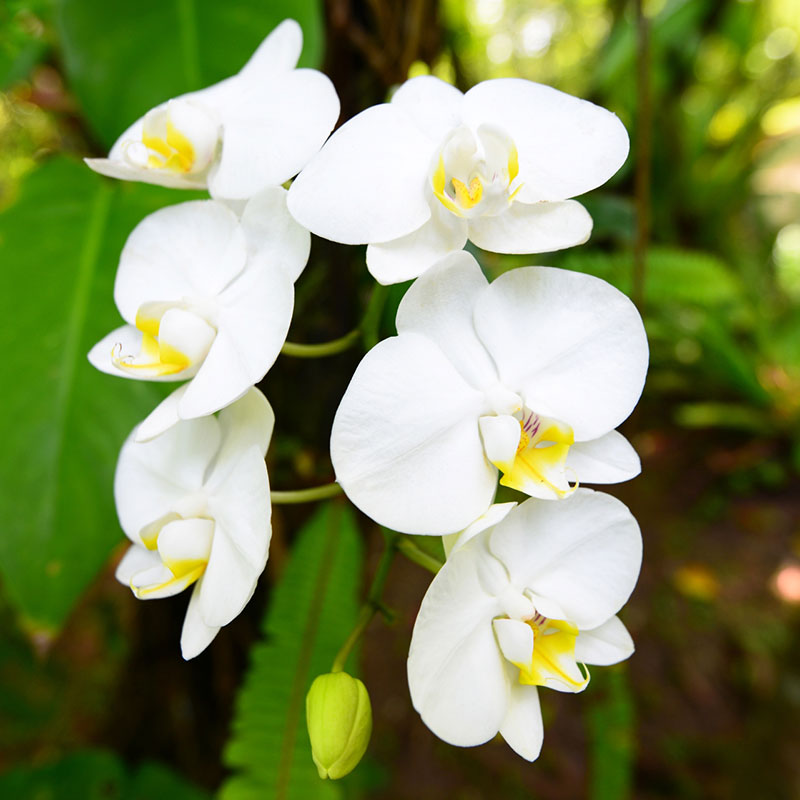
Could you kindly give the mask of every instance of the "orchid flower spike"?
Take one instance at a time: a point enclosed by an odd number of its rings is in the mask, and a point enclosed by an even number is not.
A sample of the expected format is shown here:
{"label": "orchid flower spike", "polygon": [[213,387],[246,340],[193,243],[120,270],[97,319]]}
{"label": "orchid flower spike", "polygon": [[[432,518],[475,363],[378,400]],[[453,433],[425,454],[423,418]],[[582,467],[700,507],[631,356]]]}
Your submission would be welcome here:
{"label": "orchid flower spike", "polygon": [[513,750],[530,762],[538,758],[544,737],[537,686],[564,692],[581,692],[590,680],[584,665],[609,665],[630,657],[634,642],[616,615],[634,588],[641,564],[642,540],[636,520],[618,499],[582,488],[561,504],[529,501],[496,507],[491,526],[460,538],[425,595],[413,631],[408,661],[408,677],[412,703],[428,727],[442,740],[461,747],[483,744],[499,732]]}
{"label": "orchid flower spike", "polygon": [[641,470],[637,454],[623,436],[614,430],[632,411],[642,391],[648,362],[647,340],[639,313],[626,295],[594,276],[546,267],[528,267],[506,272],[489,285],[473,256],[463,251],[449,255],[410,287],[399,306],[396,321],[398,336],[382,341],[367,354],[356,371],[336,413],[331,438],[331,455],[337,479],[352,502],[377,522],[398,531],[419,534],[448,534],[462,529],[486,510],[495,495],[499,470],[502,484],[535,497],[555,500],[571,494],[577,482],[614,483],[632,478]]}
{"label": "orchid flower spike", "polygon": [[182,632],[181,646],[184,659],[191,659],[207,647],[221,627],[232,621],[246,605],[266,564],[271,533],[269,481],[264,459],[275,421],[271,407],[261,392],[254,388],[217,415],[181,422],[149,442],[137,442],[132,434],[122,447],[115,476],[115,499],[121,527],[133,543],[119,564],[115,576],[141,600],[172,596],[194,584]]}
{"label": "orchid flower spike", "polygon": [[295,20],[285,20],[268,35],[239,74],[202,90],[180,96],[154,108],[128,128],[114,144],[107,159],[85,159],[94,171],[110,177],[147,182],[177,188],[206,189],[216,198],[247,199],[266,187],[280,185],[296,174],[320,148],[339,117],[339,101],[331,81],[323,74],[313,69],[295,69],[302,47],[302,30]]}
{"label": "orchid flower spike", "polygon": [[587,241],[593,220],[579,203],[569,199],[604,184],[624,163],[629,147],[627,132],[617,117],[609,111],[546,86],[520,79],[498,79],[481,82],[464,94],[435,77],[421,75],[402,84],[389,103],[370,107],[343,125],[297,177],[289,193],[290,212],[316,235],[347,244],[367,244],[367,266],[379,283],[392,284],[417,277],[450,251],[462,249],[468,239],[484,250],[503,253],[537,253],[558,250]]}
{"label": "orchid flower spike", "polygon": [[278,355],[288,332],[294,301],[293,283],[308,261],[310,234],[293,220],[286,209],[286,189],[271,186],[247,202],[240,218],[225,204],[212,200],[192,201],[164,208],[145,218],[130,235],[122,253],[115,285],[115,301],[127,324],[104,337],[88,354],[93,365],[102,371],[135,379],[189,382],[167,398],[138,428],[139,439],[155,436],[179,420],[206,416],[228,405],[261,380]]}

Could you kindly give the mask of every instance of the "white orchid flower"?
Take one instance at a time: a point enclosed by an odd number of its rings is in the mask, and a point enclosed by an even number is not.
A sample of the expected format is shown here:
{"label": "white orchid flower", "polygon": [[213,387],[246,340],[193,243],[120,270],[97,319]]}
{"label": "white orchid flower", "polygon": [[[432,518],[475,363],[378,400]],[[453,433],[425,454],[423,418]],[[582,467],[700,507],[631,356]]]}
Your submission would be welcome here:
{"label": "white orchid flower", "polygon": [[543,503],[530,500],[515,508],[513,503],[498,509],[488,530],[461,537],[425,595],[413,631],[408,661],[408,677],[412,703],[428,727],[442,740],[461,747],[482,744],[500,733],[512,749],[531,762],[538,757],[544,735],[537,686],[544,686],[564,692],[582,692],[590,678],[582,664],[609,665],[629,657],[634,649],[630,635],[616,615],[635,587],[641,563],[642,543],[637,523],[624,504],[607,495],[581,489],[563,503]]}
{"label": "white orchid flower", "polygon": [[135,379],[189,382],[167,398],[140,426],[138,436],[151,438],[179,420],[208,415],[233,402],[261,379],[277,357],[288,331],[294,304],[293,284],[307,262],[311,235],[294,221],[286,209],[286,189],[271,186],[246,203],[241,218],[222,202],[210,200],[192,201],[164,208],[145,218],[130,235],[123,250],[115,284],[115,302],[127,324],[104,337],[89,353],[90,362],[102,371]]}
{"label": "white orchid flower", "polygon": [[133,433],[122,447],[115,474],[115,500],[121,525],[132,544],[117,568],[116,577],[143,600],[172,596],[194,584],[182,632],[181,646],[184,659],[193,658],[208,646],[220,628],[233,620],[246,605],[266,564],[271,533],[269,483],[264,457],[273,431],[274,415],[265,397],[255,387],[217,415],[181,422],[149,442],[137,442]]}
{"label": "white orchid flower", "polygon": [[360,363],[336,413],[331,438],[331,455],[338,482],[355,505],[379,523],[398,531],[420,534],[446,534],[462,529],[483,513],[493,500],[500,470],[502,484],[545,500],[568,496],[577,483],[614,483],[632,478],[641,470],[637,454],[615,427],[629,415],[642,392],[649,352],[640,314],[626,296],[602,280],[584,274],[545,267],[527,267],[507,272],[488,285],[474,257],[463,251],[449,255],[411,286],[399,306],[396,322],[399,335],[377,344]]}
{"label": "white orchid flower", "polygon": [[331,81],[323,74],[313,69],[295,69],[302,47],[302,30],[295,20],[285,20],[268,35],[239,74],[202,90],[180,96],[154,108],[128,128],[114,144],[107,159],[85,159],[93,170],[109,177],[142,181],[176,188],[207,189],[217,198],[246,199],[268,186],[280,185],[296,174],[321,147],[339,116],[339,101]]}
{"label": "white orchid flower", "polygon": [[464,94],[432,76],[421,76],[405,82],[388,103],[369,108],[340,127],[296,179],[290,190],[289,209],[295,217],[315,234],[346,244],[367,244],[367,266],[377,280],[386,285],[417,277],[448,252],[462,249],[467,239],[485,250],[504,253],[537,253],[558,250],[587,241],[593,222],[584,207],[570,199],[605,183],[625,161],[630,141],[618,117],[602,108],[543,85],[520,79],[499,79],[482,82]]}

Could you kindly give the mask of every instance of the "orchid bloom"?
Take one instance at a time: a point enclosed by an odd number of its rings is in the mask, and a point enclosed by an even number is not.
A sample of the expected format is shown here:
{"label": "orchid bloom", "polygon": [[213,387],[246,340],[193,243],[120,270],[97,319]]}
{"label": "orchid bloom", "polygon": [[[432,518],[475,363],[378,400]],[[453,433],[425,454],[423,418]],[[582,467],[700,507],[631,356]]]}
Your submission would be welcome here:
{"label": "orchid bloom", "polygon": [[483,744],[499,732],[513,750],[531,762],[538,757],[544,737],[537,686],[578,693],[586,687],[590,674],[579,665],[609,665],[628,658],[634,650],[630,635],[616,615],[635,587],[641,563],[642,545],[637,522],[620,500],[582,488],[561,504],[534,501],[492,507],[487,516],[462,534],[425,595],[413,631],[408,661],[408,677],[412,703],[428,727],[442,740],[461,747]]}
{"label": "orchid bloom", "polygon": [[131,234],[122,253],[115,285],[115,301],[127,324],[104,337],[89,353],[89,360],[101,371],[136,379],[189,382],[167,398],[141,425],[137,436],[148,439],[180,420],[208,415],[233,402],[261,379],[277,357],[288,331],[294,304],[293,284],[307,262],[311,236],[287,214],[284,188],[271,187],[258,194],[245,205],[240,219],[226,204],[211,200],[192,201],[164,208],[145,218]]}
{"label": "orchid bloom", "polygon": [[302,30],[295,20],[285,20],[269,34],[239,74],[202,90],[189,93],[157,106],[128,128],[114,144],[107,159],[85,159],[93,170],[109,177],[140,181],[178,188],[208,189],[212,196],[231,199],[247,199],[266,187],[280,185],[296,174],[321,147],[339,116],[339,100],[327,76],[313,69],[295,69],[302,47]]}
{"label": "orchid bloom", "polygon": [[368,244],[367,265],[374,278],[386,285],[417,277],[449,252],[462,249],[468,239],[484,250],[505,253],[537,253],[558,250],[587,241],[593,220],[578,202],[568,199],[604,184],[624,163],[629,146],[626,130],[614,113],[541,84],[519,79],[499,79],[482,82],[464,94],[433,76],[420,76],[405,82],[388,103],[368,108],[340,127],[295,180],[290,190],[289,207],[293,215],[316,235],[347,244]]}
{"label": "orchid bloom", "polygon": [[629,415],[642,391],[648,360],[648,345],[640,316],[628,298],[607,283],[589,275],[545,267],[526,267],[507,272],[488,285],[474,257],[463,251],[446,257],[411,286],[399,306],[396,322],[399,335],[377,344],[360,363],[336,413],[331,438],[331,455],[338,482],[355,505],[379,523],[398,531],[420,534],[447,534],[462,529],[486,510],[495,495],[499,470],[500,483],[535,497],[554,500],[568,496],[578,482],[613,483],[633,478],[640,470],[638,455],[615,427]]}
{"label": "orchid bloom", "polygon": [[122,447],[115,476],[115,499],[121,526],[132,543],[119,565],[115,576],[141,600],[172,596],[194,584],[180,643],[184,659],[193,658],[208,646],[220,628],[233,620],[246,605],[266,564],[271,533],[269,483],[264,458],[275,422],[272,410],[262,393],[254,388],[217,415],[182,422],[148,442],[137,442],[133,434]]}

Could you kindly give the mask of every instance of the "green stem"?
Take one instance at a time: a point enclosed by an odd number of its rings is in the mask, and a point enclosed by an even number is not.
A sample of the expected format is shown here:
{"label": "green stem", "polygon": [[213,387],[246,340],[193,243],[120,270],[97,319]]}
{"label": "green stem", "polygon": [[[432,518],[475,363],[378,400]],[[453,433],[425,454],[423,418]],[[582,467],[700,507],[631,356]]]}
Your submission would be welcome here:
{"label": "green stem", "polygon": [[315,487],[311,487],[306,489],[285,491],[271,491],[271,502],[274,504],[296,504],[327,499],[338,495],[343,492],[338,483],[331,483]]}
{"label": "green stem", "polygon": [[413,540],[404,535],[397,540],[395,546],[404,556],[413,562],[433,573],[436,574],[442,566],[442,563],[436,558],[423,550],[414,543]]}
{"label": "green stem", "polygon": [[281,354],[301,358],[317,358],[331,356],[345,351],[357,343],[361,337],[361,331],[357,329],[337,339],[317,344],[303,344],[286,341],[281,350]]}
{"label": "green stem", "polygon": [[337,654],[332,665],[331,672],[341,672],[353,648],[365,631],[375,614],[383,608],[381,599],[384,587],[395,552],[398,534],[393,532],[385,532],[385,546],[376,570],[366,601],[361,609],[355,626]]}
{"label": "green stem", "polygon": [[385,303],[388,296],[389,287],[380,284],[376,284],[373,289],[370,299],[359,327],[365,349],[368,351],[377,344],[380,338],[380,324]]}

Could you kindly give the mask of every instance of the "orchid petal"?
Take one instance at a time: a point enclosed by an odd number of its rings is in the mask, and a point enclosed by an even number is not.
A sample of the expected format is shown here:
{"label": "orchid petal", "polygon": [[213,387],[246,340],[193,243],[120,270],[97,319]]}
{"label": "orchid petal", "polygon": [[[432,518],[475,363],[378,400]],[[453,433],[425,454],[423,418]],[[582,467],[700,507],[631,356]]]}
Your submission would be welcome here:
{"label": "orchid petal", "polygon": [[446,557],[463,546],[469,541],[480,533],[498,524],[517,504],[515,501],[501,504],[493,504],[485,513],[469,526],[460,532],[443,536],[443,545]]}
{"label": "orchid petal", "polygon": [[595,439],[616,427],[629,415],[641,393],[647,368],[648,353],[647,340],[639,313],[627,297],[604,281],[589,275],[545,267],[530,267],[510,271],[497,278],[480,296],[475,305],[475,326],[479,336],[496,363],[502,384],[521,391],[527,407],[539,414],[555,418],[572,427],[577,441]]}
{"label": "orchid petal", "polygon": [[641,471],[641,464],[637,453],[624,436],[616,431],[612,431],[597,439],[577,443],[571,447],[566,460],[567,469],[572,470],[582,484],[591,483],[616,483],[635,478]]}
{"label": "orchid petal", "polygon": [[485,215],[469,219],[468,237],[476,246],[491,252],[521,254],[551,252],[582,244],[588,240],[592,229],[592,219],[584,207],[576,201],[569,200],[561,202],[544,202],[533,204],[514,202],[502,213],[492,216]]}
{"label": "orchid petal", "polygon": [[132,541],[139,542],[139,533],[143,527],[174,510],[186,496],[198,492],[202,487],[206,472],[219,447],[220,441],[220,425],[214,417],[205,417],[173,427],[162,435],[148,442],[135,442],[132,436],[123,445],[116,468],[114,490],[117,511],[123,530]]}
{"label": "orchid petal", "polygon": [[288,192],[280,186],[267,188],[253,197],[245,206],[241,215],[241,225],[246,237],[248,253],[248,265],[271,269],[278,268],[282,269],[292,281],[297,280],[307,263],[310,250],[310,233],[297,223],[289,213],[286,203]]}
{"label": "orchid petal", "polygon": [[455,87],[433,76],[419,76],[406,81],[394,94],[391,99],[392,105],[402,110],[412,119],[422,133],[438,143],[454,128],[460,124],[464,95]]}
{"label": "orchid petal", "polygon": [[537,759],[541,751],[544,733],[538,691],[536,687],[511,683],[508,711],[500,726],[499,732],[508,745],[520,756],[531,762]]}
{"label": "orchid petal", "polygon": [[465,122],[474,128],[487,120],[508,133],[514,141],[519,153],[519,177],[524,184],[517,198],[524,203],[562,200],[582,194],[606,182],[624,164],[629,148],[628,135],[620,120],[607,110],[549,87],[521,79],[506,78],[481,82],[468,91],[464,97],[463,114]]}
{"label": "orchid petal", "polygon": [[601,625],[593,629],[580,631],[576,641],[575,656],[578,661],[585,664],[605,666],[617,663],[626,659],[634,653],[634,643],[627,629],[618,617],[614,616]]}
{"label": "orchid petal", "polygon": [[454,251],[461,251],[467,240],[467,222],[447,211],[440,203],[432,208],[431,218],[419,228],[411,233],[388,242],[370,244],[367,249],[367,268],[379,283],[386,285],[397,283],[415,278],[421,275],[443,257]]}
{"label": "orchid petal", "polygon": [[366,109],[337,130],[321,150],[295,180],[289,191],[288,206],[295,219],[313,232],[330,240],[349,244],[392,241],[417,230],[432,216],[426,193],[429,167],[435,146],[400,109],[387,103]]}
{"label": "orchid petal", "polygon": [[119,563],[115,571],[115,578],[121,583],[126,586],[130,586],[130,582],[134,575],[160,565],[161,561],[156,551],[149,550],[139,544],[131,544],[126,551]]}
{"label": "orchid petal", "polygon": [[246,243],[236,215],[222,203],[206,200],[182,203],[162,209],[146,217],[131,233],[122,252],[114,290],[115,301],[124,319],[131,324],[135,323],[137,311],[142,304],[153,301],[180,301],[186,298],[215,297],[245,268]]}
{"label": "orchid petal", "polygon": [[205,650],[218,633],[220,627],[207,625],[203,620],[200,610],[200,595],[203,586],[204,578],[200,578],[192,593],[184,620],[181,637],[181,646],[182,656],[186,661],[195,657]]}
{"label": "orchid petal", "polygon": [[480,559],[491,558],[482,548],[477,548],[478,540],[474,540],[467,546],[454,553],[435,577],[424,598],[414,627],[408,661],[408,677],[412,703],[428,727],[441,739],[454,745],[469,746],[483,743],[496,734],[508,708],[508,686],[503,659],[494,638],[491,621],[499,612],[498,602],[484,591],[477,574]]}
{"label": "orchid petal", "polygon": [[[563,618],[583,630],[597,627],[620,609],[634,588],[641,564],[642,543],[638,525],[626,506],[611,496],[580,488],[569,498],[553,503],[526,501],[494,528],[490,540],[490,551],[508,568],[513,585],[526,587],[537,595],[554,600],[564,612]],[[547,616],[543,609],[537,605],[537,610]]]}
{"label": "orchid petal", "polygon": [[222,151],[218,163],[211,168],[207,184],[212,197],[249,198],[268,186],[281,184],[299,172],[321,148],[338,118],[340,107],[338,97],[329,78],[316,70],[304,69],[274,74],[260,74],[257,64],[246,73],[240,74],[230,90],[218,98],[219,112],[224,121]]}
{"label": "orchid petal", "polygon": [[483,410],[483,396],[468,386],[431,339],[412,333],[382,341],[366,355],[356,371],[336,413],[331,439],[331,455],[337,478],[350,499],[367,515],[391,528],[404,532],[439,535],[461,530],[487,510],[496,487],[496,471],[485,461],[477,421]]}
{"label": "orchid petal", "polygon": [[435,267],[424,274],[408,289],[399,306],[396,319],[397,332],[402,335],[411,332],[424,335],[435,343],[467,382],[476,389],[483,389],[497,383],[497,373],[490,357],[475,331],[473,324],[473,310],[481,294],[486,290],[488,283],[474,257],[463,251],[448,256],[437,263]]}

